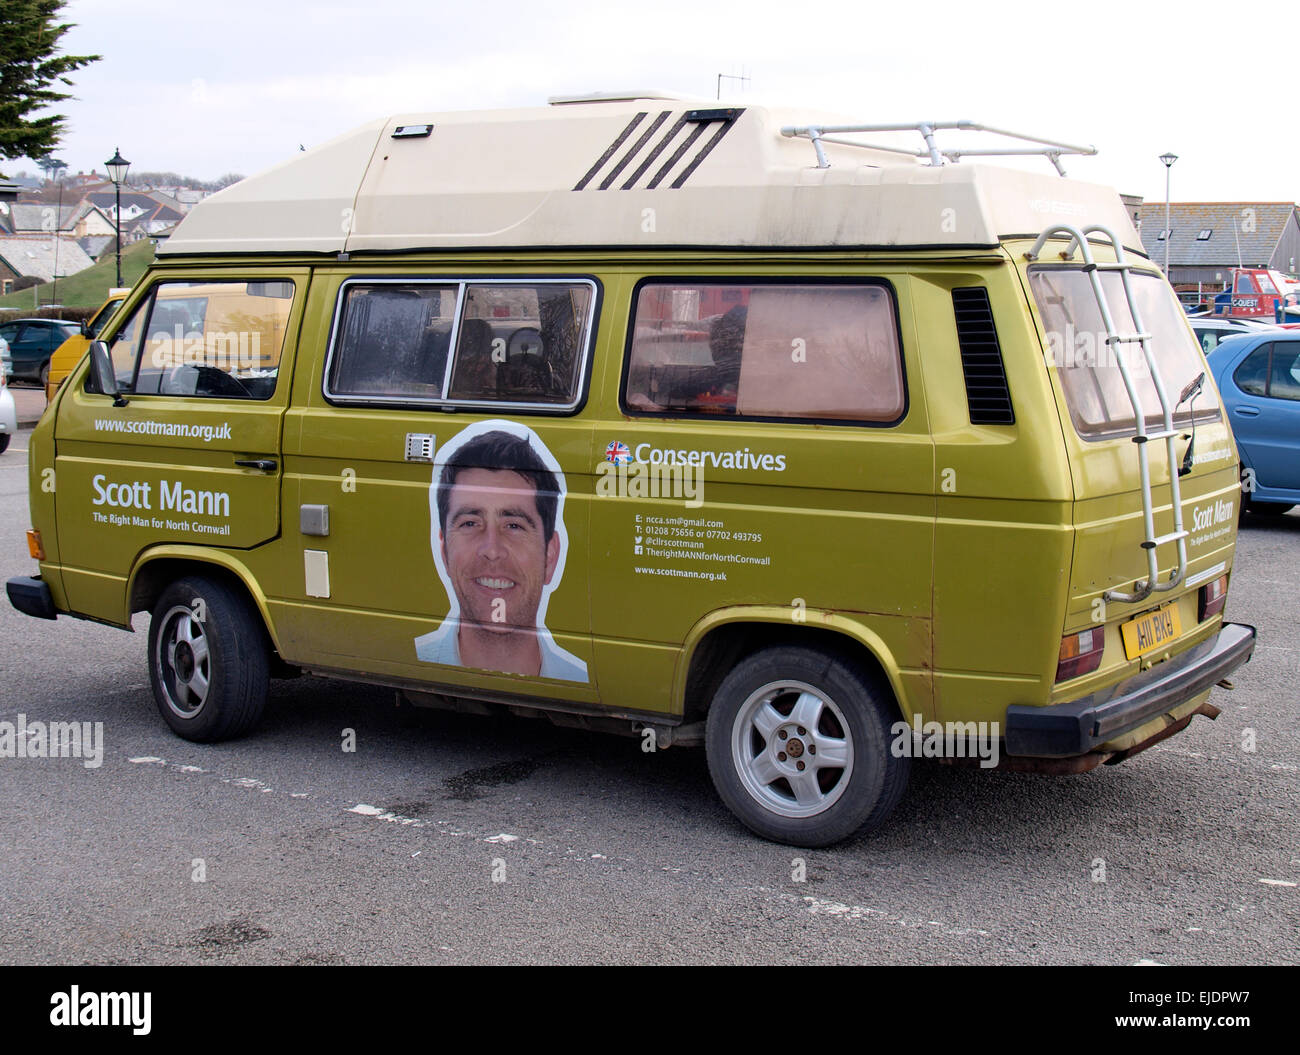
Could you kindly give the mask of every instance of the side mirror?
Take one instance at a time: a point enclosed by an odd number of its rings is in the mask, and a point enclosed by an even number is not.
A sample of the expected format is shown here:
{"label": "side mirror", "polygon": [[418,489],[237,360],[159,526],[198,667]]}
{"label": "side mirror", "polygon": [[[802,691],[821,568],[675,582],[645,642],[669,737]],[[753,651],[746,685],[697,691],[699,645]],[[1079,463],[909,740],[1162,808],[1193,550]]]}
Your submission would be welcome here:
{"label": "side mirror", "polygon": [[90,344],[91,372],[94,392],[114,397],[114,407],[127,406],[127,400],[121,396],[115,373],[106,342],[96,340]]}

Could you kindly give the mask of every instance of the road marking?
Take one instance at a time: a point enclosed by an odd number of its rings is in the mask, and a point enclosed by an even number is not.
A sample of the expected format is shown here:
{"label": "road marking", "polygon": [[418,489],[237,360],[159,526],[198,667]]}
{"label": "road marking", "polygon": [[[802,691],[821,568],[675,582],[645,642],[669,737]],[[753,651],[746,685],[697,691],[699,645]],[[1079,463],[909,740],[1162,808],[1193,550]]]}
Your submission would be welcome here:
{"label": "road marking", "polygon": [[[1257,755],[1253,756],[1245,753],[1240,757],[1234,756],[1220,756],[1197,752],[1182,751],[1172,747],[1166,747],[1162,753],[1193,759],[1203,760],[1235,765],[1251,765],[1265,761]],[[1280,762],[1268,763],[1267,769],[1272,771],[1291,772],[1300,771],[1300,767]]]}
{"label": "road marking", "polygon": [[416,818],[404,817],[368,804],[360,803],[347,809],[346,812],[374,818],[405,826],[426,827],[426,823]]}
{"label": "road marking", "polygon": [[763,887],[753,889],[769,894],[775,893],[778,898],[798,905],[806,909],[810,915],[823,915],[852,921],[871,920],[907,928],[934,928],[934,932],[949,936],[972,937],[992,937],[991,932],[978,928],[967,928],[947,926],[941,922],[902,915],[895,915],[880,909],[842,903],[807,895],[799,896]]}
{"label": "road marking", "polygon": [[1264,878],[1258,879],[1262,884],[1281,887],[1294,888],[1300,885],[1296,882],[1276,879]]}

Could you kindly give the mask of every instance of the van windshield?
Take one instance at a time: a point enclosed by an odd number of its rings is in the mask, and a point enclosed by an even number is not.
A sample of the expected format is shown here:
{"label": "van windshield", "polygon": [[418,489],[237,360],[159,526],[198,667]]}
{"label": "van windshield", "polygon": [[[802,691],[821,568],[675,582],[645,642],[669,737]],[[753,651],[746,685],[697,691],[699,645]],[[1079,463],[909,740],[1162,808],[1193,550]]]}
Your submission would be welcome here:
{"label": "van windshield", "polygon": [[[1122,377],[1120,359],[1127,367],[1143,406],[1148,430],[1163,422],[1157,390],[1139,344],[1118,345],[1118,352],[1107,344],[1107,335],[1088,274],[1077,267],[1034,267],[1028,279],[1047,334],[1046,359],[1057,371],[1074,426],[1085,440],[1135,433],[1135,414]],[[1160,373],[1167,398],[1175,404],[1181,391],[1207,369],[1197,343],[1170,288],[1161,276],[1147,272],[1130,272],[1130,282],[1137,308],[1150,339],[1148,345]],[[1118,333],[1131,334],[1136,330],[1118,272],[1102,272],[1101,280]],[[1216,420],[1220,412],[1211,399],[1203,394],[1180,408],[1174,419],[1177,424],[1191,424],[1193,404],[1197,421]]]}

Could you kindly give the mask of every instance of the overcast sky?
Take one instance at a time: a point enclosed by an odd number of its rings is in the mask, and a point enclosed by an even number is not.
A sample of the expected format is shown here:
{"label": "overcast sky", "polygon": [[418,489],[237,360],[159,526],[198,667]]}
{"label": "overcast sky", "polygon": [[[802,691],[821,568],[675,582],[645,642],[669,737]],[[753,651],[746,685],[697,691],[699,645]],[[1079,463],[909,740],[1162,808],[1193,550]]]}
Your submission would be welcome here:
{"label": "overcast sky", "polygon": [[[1066,159],[1070,174],[1164,201],[1166,150],[1180,156],[1171,173],[1173,200],[1289,200],[1300,198],[1300,39],[1286,3],[1149,5],[1137,2],[1013,3],[790,0],[727,4],[657,0],[417,2],[413,0],[346,2],[71,0],[65,51],[104,56],[75,75],[74,98],[62,105],[70,129],[57,154],[73,171],[99,169],[118,146],[137,170],[168,170],[209,180],[229,171],[251,174],[373,118],[399,112],[542,104],[549,95],[624,88],[653,88],[713,98],[719,73],[749,75],[748,89],[726,81],[725,98],[846,112],[867,123],[962,118],[1099,147],[1099,157]],[[34,166],[17,160],[4,166],[9,173]]]}

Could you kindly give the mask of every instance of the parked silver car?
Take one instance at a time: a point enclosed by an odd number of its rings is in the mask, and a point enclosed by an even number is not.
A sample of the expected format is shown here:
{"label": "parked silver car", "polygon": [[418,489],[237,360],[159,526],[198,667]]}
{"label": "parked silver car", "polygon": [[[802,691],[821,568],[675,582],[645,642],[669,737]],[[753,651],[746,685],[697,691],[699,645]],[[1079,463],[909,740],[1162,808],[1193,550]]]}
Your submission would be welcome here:
{"label": "parked silver car", "polygon": [[17,429],[16,407],[12,393],[8,386],[8,380],[13,371],[7,342],[0,336],[0,454],[5,451]]}
{"label": "parked silver car", "polygon": [[1189,321],[1207,356],[1216,348],[1219,342],[1230,337],[1246,334],[1256,334],[1262,331],[1281,330],[1276,326],[1263,320],[1218,318],[1197,315],[1189,317]]}

